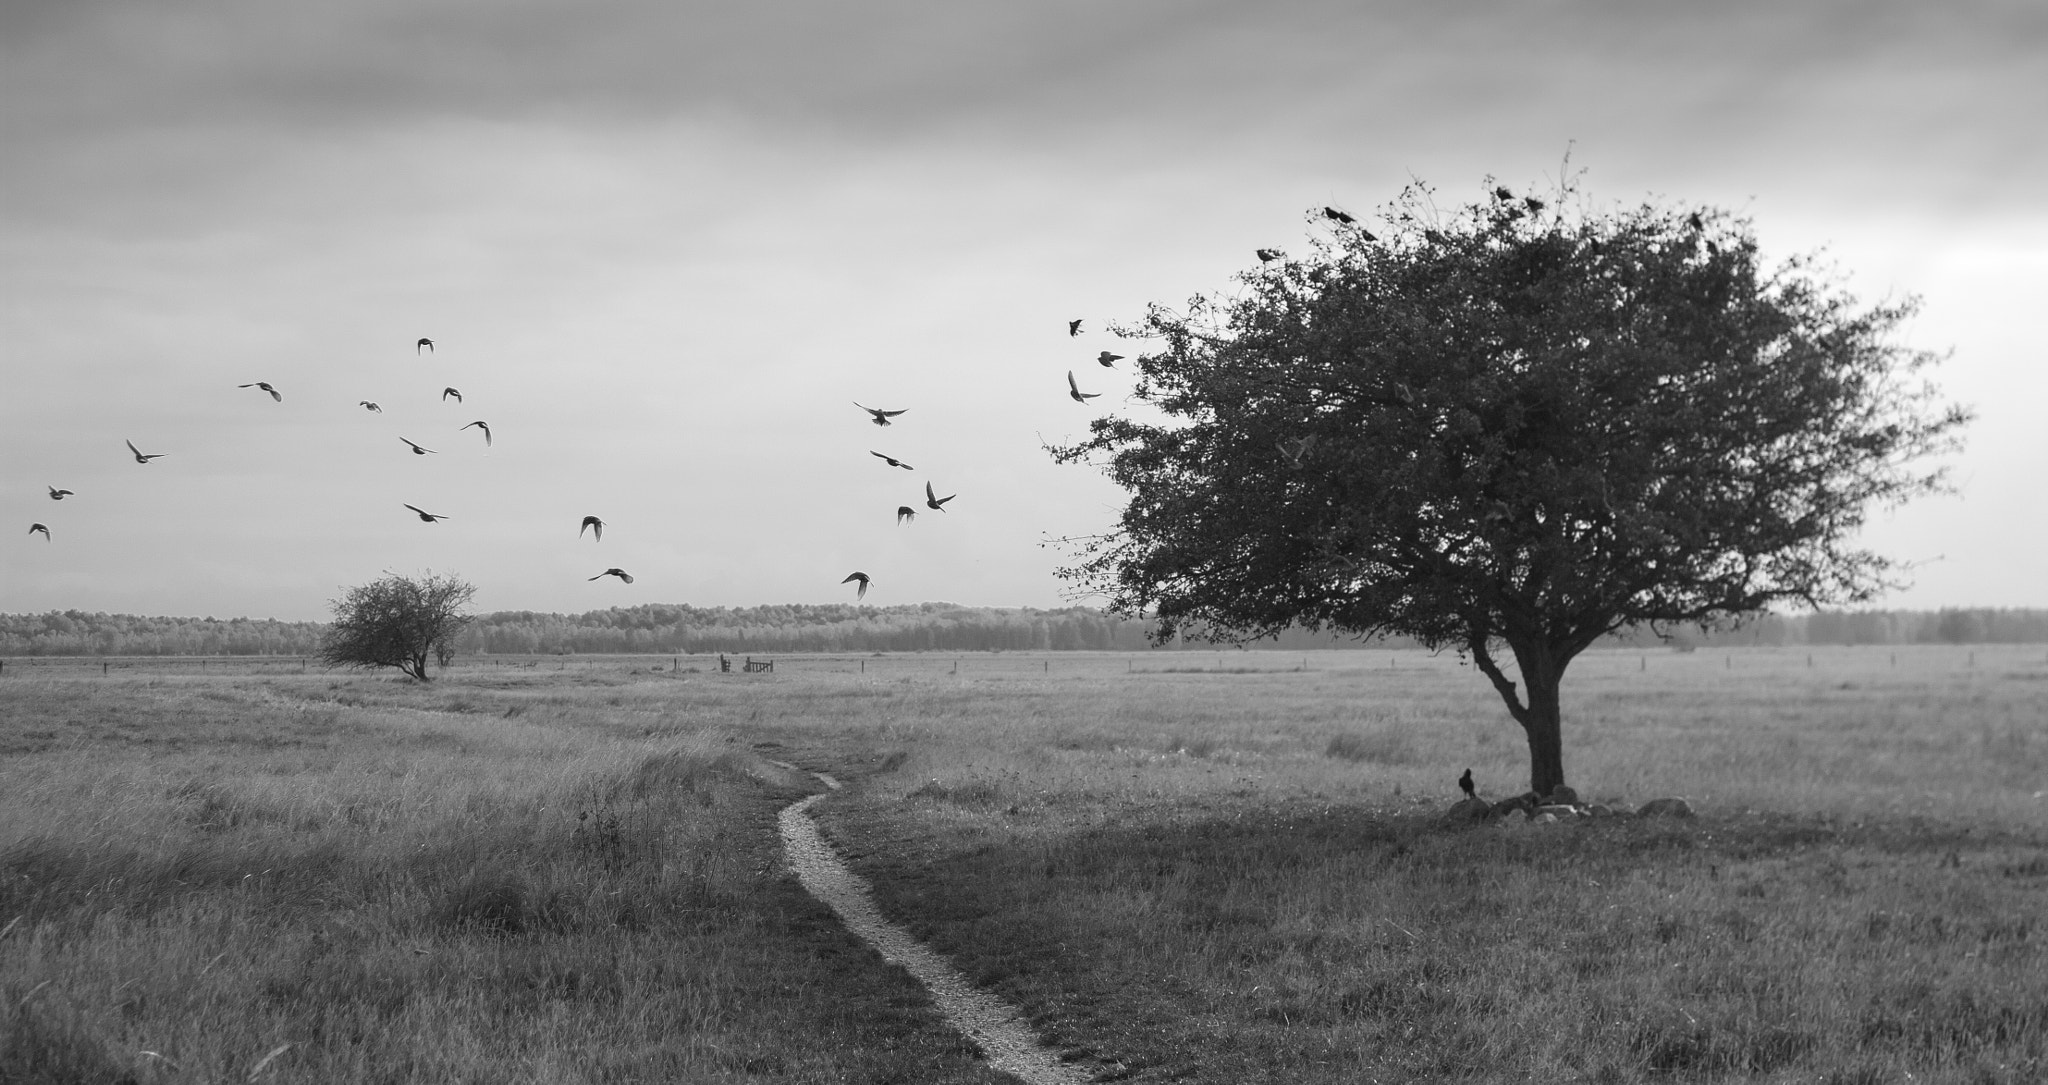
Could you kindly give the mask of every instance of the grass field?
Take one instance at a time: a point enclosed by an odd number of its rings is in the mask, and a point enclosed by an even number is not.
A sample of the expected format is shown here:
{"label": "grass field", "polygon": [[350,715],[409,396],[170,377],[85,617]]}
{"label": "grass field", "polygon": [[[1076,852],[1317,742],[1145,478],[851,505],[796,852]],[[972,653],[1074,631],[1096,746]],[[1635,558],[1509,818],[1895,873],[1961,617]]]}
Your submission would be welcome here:
{"label": "grass field", "polygon": [[780,865],[773,812],[814,786],[767,758],[829,771],[853,784],[815,809],[889,911],[1025,1011],[1053,1045],[1103,1081],[1530,1081],[2039,1082],[2048,1065],[2048,649],[2030,647],[1592,654],[1566,678],[1566,770],[1588,799],[1690,798],[1699,819],[1445,828],[1436,822],[1467,765],[1493,797],[1519,791],[1528,771],[1520,737],[1482,679],[1449,657],[1383,652],[779,657],[774,674],[717,674],[703,657],[475,661],[426,686],[369,676],[160,666],[5,667],[0,700],[0,1080],[86,1082],[996,1081],[905,979],[843,933]]}

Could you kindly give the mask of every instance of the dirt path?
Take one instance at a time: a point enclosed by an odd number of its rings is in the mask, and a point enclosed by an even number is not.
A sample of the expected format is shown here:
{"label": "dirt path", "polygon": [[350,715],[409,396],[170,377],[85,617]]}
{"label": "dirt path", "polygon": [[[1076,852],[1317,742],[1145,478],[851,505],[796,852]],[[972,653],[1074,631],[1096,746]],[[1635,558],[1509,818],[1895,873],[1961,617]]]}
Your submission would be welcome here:
{"label": "dirt path", "polygon": [[[972,985],[942,957],[882,916],[872,899],[869,886],[846,866],[820,833],[808,809],[830,791],[797,802],[781,810],[779,822],[789,861],[806,890],[833,909],[850,930],[876,948],[889,961],[906,969],[929,990],[945,1019],[980,1048],[991,1065],[1035,1085],[1085,1085],[1089,1078],[1061,1061],[1039,1041],[1016,1009]],[[812,773],[829,788],[838,789],[838,782],[826,774]]]}

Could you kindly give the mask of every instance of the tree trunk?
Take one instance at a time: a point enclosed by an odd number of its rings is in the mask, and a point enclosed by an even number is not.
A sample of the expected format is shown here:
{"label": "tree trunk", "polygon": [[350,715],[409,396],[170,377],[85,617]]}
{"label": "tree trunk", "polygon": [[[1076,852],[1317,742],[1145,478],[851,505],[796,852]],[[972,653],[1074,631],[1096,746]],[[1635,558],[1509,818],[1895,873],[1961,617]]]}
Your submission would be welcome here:
{"label": "tree trunk", "polygon": [[1529,670],[1525,659],[1524,679],[1528,689],[1528,709],[1520,721],[1524,729],[1529,749],[1531,766],[1531,790],[1540,796],[1547,796],[1566,783],[1562,761],[1561,716],[1559,693],[1562,665],[1551,667],[1551,673],[1538,676]]}

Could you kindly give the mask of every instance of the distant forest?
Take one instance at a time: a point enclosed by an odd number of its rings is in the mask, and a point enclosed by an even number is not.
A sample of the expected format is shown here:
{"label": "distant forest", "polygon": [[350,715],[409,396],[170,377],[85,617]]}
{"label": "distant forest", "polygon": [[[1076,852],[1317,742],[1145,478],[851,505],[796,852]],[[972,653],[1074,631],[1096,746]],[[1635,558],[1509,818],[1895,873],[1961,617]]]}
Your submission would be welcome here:
{"label": "distant forest", "polygon": [[[1146,650],[1149,621],[1114,617],[1084,606],[1056,609],[967,607],[944,602],[901,606],[785,605],[736,608],[654,604],[568,614],[504,611],[477,616],[458,642],[458,655],[701,653]],[[72,611],[0,615],[0,656],[135,656],[314,655],[326,623],[248,619],[149,617]],[[2048,610],[1969,608],[1934,611],[1860,611],[1766,616],[1706,635],[1695,629],[1639,630],[1612,638],[1617,645],[1674,647],[2048,643]],[[1247,647],[1296,651],[1361,647],[1415,647],[1403,637],[1365,642],[1353,637],[1292,630]],[[1208,641],[1190,638],[1171,647],[1214,650]]]}

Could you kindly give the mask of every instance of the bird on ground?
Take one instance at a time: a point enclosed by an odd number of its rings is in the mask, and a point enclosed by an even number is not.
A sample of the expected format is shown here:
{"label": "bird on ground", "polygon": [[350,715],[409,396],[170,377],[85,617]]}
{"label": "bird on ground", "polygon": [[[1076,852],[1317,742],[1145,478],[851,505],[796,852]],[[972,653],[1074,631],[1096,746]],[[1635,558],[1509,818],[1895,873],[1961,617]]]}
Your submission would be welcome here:
{"label": "bird on ground", "polygon": [[420,353],[422,349],[429,350],[434,350],[434,342],[429,338],[422,337],[417,341],[416,348],[416,354]]}
{"label": "bird on ground", "polygon": [[1468,797],[1476,798],[1476,790],[1471,770],[1467,768],[1458,780],[1459,786]]}
{"label": "bird on ground", "polygon": [[907,470],[915,470],[912,466],[904,462],[876,451],[871,451],[871,455],[883,459],[890,467],[898,467]]}
{"label": "bird on ground", "polygon": [[585,530],[594,530],[596,542],[601,540],[604,523],[599,517],[594,515],[587,515],[582,520],[579,530],[579,540]]}
{"label": "bird on ground", "polygon": [[143,454],[133,445],[132,441],[125,441],[128,447],[135,457],[136,462],[146,464],[150,461],[156,458],[161,458],[164,454]]}
{"label": "bird on ground", "polygon": [[254,387],[268,393],[274,401],[281,402],[283,397],[270,383],[260,381],[246,384],[239,384],[237,388],[245,388]]}
{"label": "bird on ground", "polygon": [[1088,399],[1097,397],[1101,393],[1084,393],[1079,390],[1076,380],[1071,369],[1069,373],[1070,396],[1075,402],[1085,404]]}
{"label": "bird on ground", "polygon": [[1353,225],[1356,221],[1355,217],[1337,208],[1326,206],[1322,213],[1325,218],[1343,225]]}
{"label": "bird on ground", "polygon": [[1115,361],[1122,360],[1125,356],[1115,354],[1105,350],[1099,353],[1097,361],[1104,367],[1112,368]]}
{"label": "bird on ground", "polygon": [[436,450],[428,449],[406,439],[401,436],[399,439],[410,447],[413,453],[417,455],[423,455],[436,452]]}
{"label": "bird on ground", "polygon": [[943,505],[957,497],[957,494],[942,498],[938,498],[931,484],[927,482],[926,486],[927,494],[926,506],[931,509],[944,512]]}
{"label": "bird on ground", "polygon": [[630,584],[634,582],[634,577],[618,567],[608,569],[594,577],[587,578],[591,581],[607,576],[616,576],[624,583]]}
{"label": "bird on ground", "polygon": [[458,390],[452,387],[445,387],[442,396],[444,402],[452,395],[459,404],[463,399],[462,393]]}
{"label": "bird on ground", "polygon": [[486,439],[487,448],[492,444],[492,438],[490,429],[487,423],[481,420],[477,420],[460,428],[464,430],[472,427],[481,429]]}
{"label": "bird on ground", "polygon": [[1083,319],[1075,319],[1068,322],[1069,333],[1070,337],[1077,337],[1080,332]]}
{"label": "bird on ground", "polygon": [[50,498],[54,500],[62,500],[64,497],[74,495],[74,491],[52,487],[48,487]]}
{"label": "bird on ground", "polygon": [[51,537],[50,532],[47,526],[39,522],[32,524],[28,531],[31,534],[39,532],[45,535],[46,541],[50,541]]}
{"label": "bird on ground", "polygon": [[377,402],[364,400],[359,402],[360,406],[373,413],[382,413],[381,407]]}
{"label": "bird on ground", "polygon": [[902,410],[891,411],[864,407],[855,401],[855,405],[871,415],[873,423],[878,426],[888,426],[892,424],[889,419],[907,412]]}
{"label": "bird on ground", "polygon": [[907,522],[914,521],[916,514],[915,508],[907,506],[899,506],[896,511],[897,521],[899,526]]}
{"label": "bird on ground", "polygon": [[1283,254],[1280,250],[1269,248],[1260,248],[1255,251],[1255,254],[1262,263],[1267,263],[1282,258]]}
{"label": "bird on ground", "polygon": [[415,506],[408,504],[403,505],[418,515],[423,522],[433,523],[439,520],[448,519],[449,517],[445,515],[429,513]]}
{"label": "bird on ground", "polygon": [[841,583],[858,582],[857,599],[863,598],[871,583],[871,578],[864,572],[857,571],[848,575]]}

